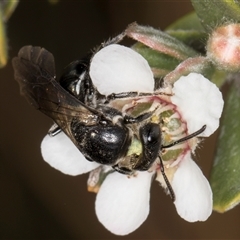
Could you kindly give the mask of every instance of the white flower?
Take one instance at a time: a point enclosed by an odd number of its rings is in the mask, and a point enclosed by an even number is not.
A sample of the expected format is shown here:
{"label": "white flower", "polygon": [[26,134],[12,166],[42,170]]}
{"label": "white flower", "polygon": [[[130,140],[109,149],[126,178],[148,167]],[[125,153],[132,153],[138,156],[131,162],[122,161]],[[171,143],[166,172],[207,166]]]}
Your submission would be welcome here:
{"label": "white flower", "polygon": [[[127,47],[116,44],[112,44],[104,48],[100,51],[95,54],[91,62],[90,75],[94,85],[97,86],[98,91],[102,94],[108,95],[112,93],[117,93],[135,91],[148,92],[152,92],[154,87],[154,83],[153,74],[146,60],[138,53]],[[131,77],[134,76],[134,79]]]}
{"label": "white flower", "polygon": [[190,151],[188,151],[178,168],[174,175],[172,182],[172,187],[176,195],[176,199],[174,203],[176,207],[178,214],[184,219],[190,222],[201,221],[205,221],[210,215],[212,211],[212,191],[209,184],[207,180],[202,173],[200,169],[192,159]]}
{"label": "white flower", "polygon": [[100,222],[110,231],[115,234],[124,235],[130,233],[136,229],[144,222],[147,217],[149,213],[150,189],[152,177],[153,173],[145,172],[140,172],[137,177],[132,177],[130,178],[125,175],[114,172],[108,176],[101,186],[96,199],[96,213]]}
{"label": "white flower", "polygon": [[[157,160],[155,165],[154,163],[151,171],[137,172],[132,176],[128,176],[115,172],[110,172],[106,173],[106,177],[99,189],[96,199],[96,213],[99,220],[108,230],[117,235],[125,235],[130,233],[136,229],[144,222],[148,215],[149,211],[150,188],[153,176],[157,176],[156,180],[161,182],[162,186],[166,187]],[[105,48],[95,55],[92,60],[93,65],[90,66],[90,74],[95,85],[103,94],[109,94],[114,92],[131,91],[140,91],[149,92],[153,91],[154,81],[151,71],[145,60],[141,56],[130,49],[115,44]],[[222,96],[217,87],[212,83],[201,75],[196,73],[192,73],[187,76],[182,77],[175,83],[172,89],[173,96],[169,98],[171,108],[175,110],[178,117],[184,125],[189,135],[199,129],[204,125],[208,126],[201,136],[209,136],[217,129],[223,106]],[[196,139],[180,146],[183,150],[177,158],[171,161],[164,161],[165,171],[174,191],[176,198],[174,203],[178,213],[181,217],[190,222],[206,220],[210,215],[212,211],[212,192],[209,184],[200,169],[192,159],[191,154],[194,150],[196,146]],[[47,136],[43,139],[42,146],[42,154],[45,161],[55,168],[66,174],[75,175],[84,173],[97,168],[101,170],[101,165],[96,163],[87,161],[71,141],[70,141],[63,132],[54,137]],[[129,72],[133,74],[129,67],[132,68],[133,64],[135,72],[141,72],[141,74],[131,78],[126,77],[125,73]],[[121,62],[121,71],[115,72],[118,67],[113,66],[105,67],[117,59],[117,63]],[[99,171],[95,172],[90,180],[98,182]],[[125,52],[127,52],[127,57],[131,64],[128,63],[125,58]],[[102,74],[102,78],[96,79],[100,74]],[[144,78],[140,78],[143,73]],[[104,79],[103,83],[100,79]],[[111,59],[111,52],[113,55]],[[98,69],[91,69],[97,67]]]}
{"label": "white flower", "polygon": [[68,137],[62,132],[53,137],[48,136],[50,135],[46,135],[42,142],[41,149],[42,147],[42,155],[45,160],[54,168],[64,173],[64,174],[68,174],[74,176],[81,174],[86,173],[98,167],[99,163],[87,161],[80,151],[76,148]]}
{"label": "white flower", "polygon": [[206,130],[198,136],[206,137],[210,136],[217,129],[219,125],[219,119],[221,115],[223,107],[223,102],[221,93],[215,84],[212,83],[205,78],[200,74],[194,73],[190,73],[187,77],[183,76],[174,84],[173,92],[174,94],[171,98],[172,103],[174,103],[182,114],[183,119],[188,122],[188,133],[190,134],[200,129],[203,125],[207,125]]}

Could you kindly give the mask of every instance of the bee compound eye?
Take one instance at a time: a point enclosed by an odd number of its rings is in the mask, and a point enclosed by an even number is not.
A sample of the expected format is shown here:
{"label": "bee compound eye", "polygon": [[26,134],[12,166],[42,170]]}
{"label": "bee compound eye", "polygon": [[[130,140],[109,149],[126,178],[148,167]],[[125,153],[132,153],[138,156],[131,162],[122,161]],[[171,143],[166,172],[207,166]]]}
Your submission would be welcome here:
{"label": "bee compound eye", "polygon": [[141,157],[137,164],[135,165],[134,169],[136,170],[145,171],[149,169],[158,156],[161,148],[161,132],[159,124],[153,123],[150,122],[141,127],[139,131],[140,138],[142,145],[143,149]]}
{"label": "bee compound eye", "polygon": [[140,136],[142,141],[145,146],[147,145],[158,144],[161,142],[161,132],[159,124],[153,123],[147,123],[147,124],[140,128]]}

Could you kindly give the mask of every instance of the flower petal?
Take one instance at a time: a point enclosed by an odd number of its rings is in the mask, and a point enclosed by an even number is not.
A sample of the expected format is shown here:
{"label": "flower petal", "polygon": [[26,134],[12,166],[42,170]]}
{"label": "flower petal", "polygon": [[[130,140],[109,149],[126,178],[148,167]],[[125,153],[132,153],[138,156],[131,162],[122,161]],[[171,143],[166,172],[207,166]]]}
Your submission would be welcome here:
{"label": "flower petal", "polygon": [[101,186],[96,199],[96,213],[99,220],[109,231],[115,234],[120,235],[124,235],[128,234],[132,232],[136,229],[144,222],[148,215],[149,211],[150,189],[151,182],[153,173],[143,172],[139,172],[137,176],[130,177],[125,175],[115,172],[108,175]]}
{"label": "flower petal", "polygon": [[174,175],[172,183],[172,187],[176,195],[176,199],[174,203],[176,207],[178,213],[181,217],[187,221],[191,222],[200,221],[204,221],[211,215],[212,211],[212,191],[208,181],[207,180],[200,169],[197,165],[191,158],[190,152],[186,154],[186,155],[180,164],[177,170]]}
{"label": "flower petal", "polygon": [[206,130],[198,136],[206,137],[209,136],[218,128],[219,124],[219,119],[221,115],[223,107],[223,102],[222,95],[217,86],[204,77],[200,74],[195,73],[191,73],[187,76],[182,76],[179,80],[175,82],[173,89],[174,96],[171,97],[172,102],[176,105],[180,113],[185,121],[187,121],[188,133],[190,134],[200,129],[205,123],[207,126]]}
{"label": "flower petal", "polygon": [[130,48],[120,45],[116,44],[112,44],[103,48],[95,54],[92,60],[90,67],[90,76],[93,82],[93,83],[101,94],[108,95],[112,93],[117,93],[133,91],[150,92],[154,91],[154,81],[153,74],[147,62],[141,55]]}
{"label": "flower petal", "polygon": [[98,167],[100,165],[97,163],[88,161],[66,135],[62,132],[51,138],[48,134],[45,136],[41,144],[41,148],[43,159],[54,168],[66,174],[73,175],[73,176],[85,173],[90,171]]}

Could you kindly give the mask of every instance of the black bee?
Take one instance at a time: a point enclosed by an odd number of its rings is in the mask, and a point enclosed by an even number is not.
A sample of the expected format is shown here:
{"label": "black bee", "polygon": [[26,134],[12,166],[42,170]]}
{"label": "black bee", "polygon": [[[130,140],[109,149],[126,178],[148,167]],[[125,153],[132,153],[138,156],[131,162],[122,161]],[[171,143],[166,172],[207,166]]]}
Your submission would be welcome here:
{"label": "black bee", "polygon": [[[134,117],[122,114],[122,112],[113,107],[109,106],[110,102],[116,99],[131,98],[151,95],[148,93],[128,92],[118,93],[113,93],[107,96],[100,94],[92,82],[89,72],[91,60],[95,53],[89,55],[81,60],[77,60],[69,64],[60,79],[56,81],[54,58],[52,54],[43,48],[30,46],[26,46],[21,48],[17,56],[12,61],[16,79],[20,86],[21,94],[25,96],[29,103],[55,121],[56,127],[48,133],[53,136],[62,130],[71,140],[85,157],[88,160],[111,166],[118,172],[131,175],[136,171],[147,171],[158,158],[159,160],[162,173],[170,192],[171,196],[174,201],[174,193],[168,180],[165,174],[161,156],[161,150],[187,140],[199,134],[204,130],[206,126],[204,126],[198,131],[186,137],[172,143],[166,146],[162,146],[162,132],[159,124],[150,121],[153,112],[147,112]],[[138,136],[142,146],[142,150],[140,154],[127,155],[130,146],[134,135],[134,131],[138,131],[136,135]],[[117,43],[124,37],[124,33],[103,44],[99,47],[98,51],[111,44]]]}

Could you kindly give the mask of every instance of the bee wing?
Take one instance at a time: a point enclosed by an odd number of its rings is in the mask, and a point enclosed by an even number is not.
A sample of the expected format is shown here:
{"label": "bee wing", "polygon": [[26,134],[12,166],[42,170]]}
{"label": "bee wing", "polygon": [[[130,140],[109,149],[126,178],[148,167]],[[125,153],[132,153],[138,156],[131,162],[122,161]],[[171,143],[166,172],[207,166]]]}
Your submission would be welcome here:
{"label": "bee wing", "polygon": [[95,124],[99,116],[99,112],[89,108],[65,90],[56,80],[54,58],[52,54],[45,49],[38,47],[26,46],[21,48],[17,56],[13,60],[14,75],[20,86],[21,94],[25,96],[29,103],[42,112],[54,120],[65,133],[72,139],[72,134],[68,123],[72,121],[75,118],[87,125]]}

